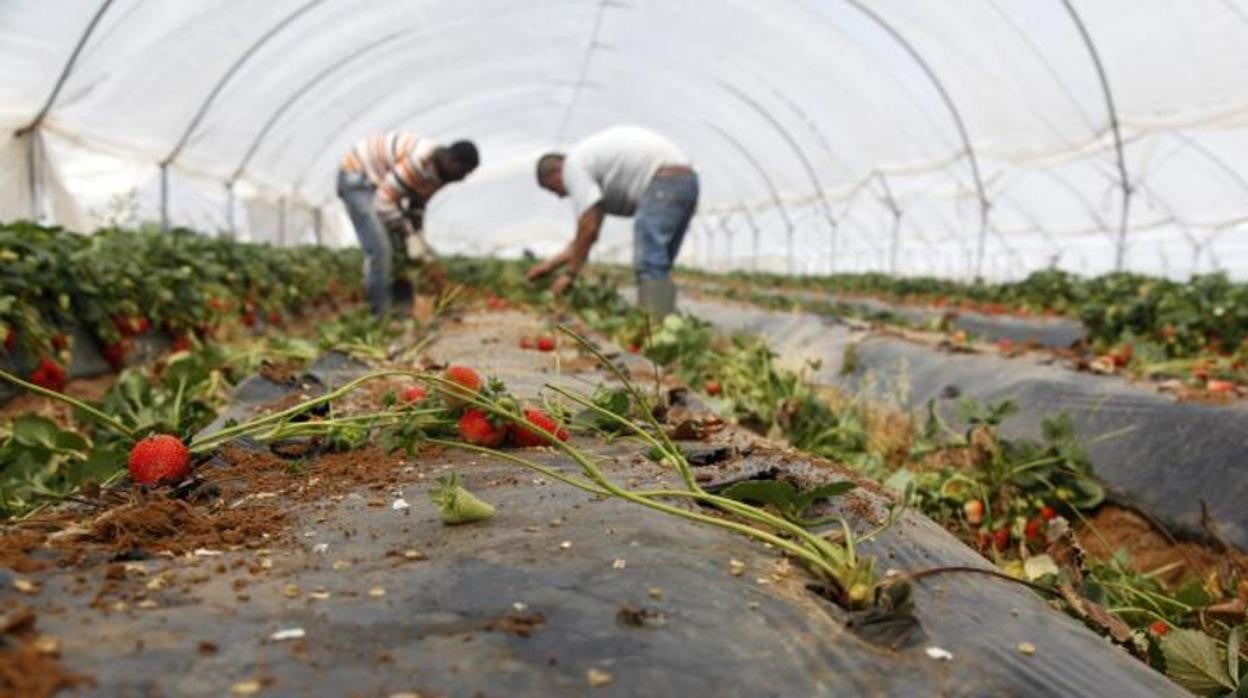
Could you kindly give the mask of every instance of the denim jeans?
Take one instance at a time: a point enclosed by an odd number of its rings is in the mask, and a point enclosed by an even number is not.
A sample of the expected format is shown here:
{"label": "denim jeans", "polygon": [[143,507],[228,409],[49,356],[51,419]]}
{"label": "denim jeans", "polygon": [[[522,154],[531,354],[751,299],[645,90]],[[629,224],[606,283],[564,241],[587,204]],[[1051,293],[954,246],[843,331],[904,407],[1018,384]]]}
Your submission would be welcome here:
{"label": "denim jeans", "polygon": [[393,251],[390,235],[376,215],[374,206],[375,188],[365,175],[339,170],[336,190],[345,206],[365,256],[364,269],[365,295],[374,316],[381,317],[390,311],[392,303]]}
{"label": "denim jeans", "polygon": [[697,174],[689,173],[657,176],[650,182],[634,215],[634,268],[637,278],[665,278],[669,276],[691,219],[697,206],[699,187]]}

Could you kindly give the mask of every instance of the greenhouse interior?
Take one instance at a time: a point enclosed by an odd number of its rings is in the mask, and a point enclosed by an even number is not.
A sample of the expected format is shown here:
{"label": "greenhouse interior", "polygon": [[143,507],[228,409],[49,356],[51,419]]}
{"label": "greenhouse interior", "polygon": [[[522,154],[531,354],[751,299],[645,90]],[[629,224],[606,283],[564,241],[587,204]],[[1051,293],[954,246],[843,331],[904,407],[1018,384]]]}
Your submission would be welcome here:
{"label": "greenhouse interior", "polygon": [[542,0],[538,2],[399,0],[4,0],[0,19],[0,696],[1225,696],[1248,697],[1248,1],[1240,0]]}

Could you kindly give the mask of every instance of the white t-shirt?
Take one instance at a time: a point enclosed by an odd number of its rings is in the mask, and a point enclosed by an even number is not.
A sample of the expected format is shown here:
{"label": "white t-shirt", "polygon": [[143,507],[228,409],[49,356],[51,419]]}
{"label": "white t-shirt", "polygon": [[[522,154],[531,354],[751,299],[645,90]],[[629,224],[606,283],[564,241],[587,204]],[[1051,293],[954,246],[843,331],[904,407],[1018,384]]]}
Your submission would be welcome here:
{"label": "white t-shirt", "polygon": [[598,202],[602,202],[604,212],[611,215],[630,216],[634,213],[646,188],[657,170],[664,166],[689,164],[688,158],[672,143],[658,134],[640,127],[618,126],[604,130],[581,141],[567,152],[563,165],[563,183],[572,201],[577,218]]}

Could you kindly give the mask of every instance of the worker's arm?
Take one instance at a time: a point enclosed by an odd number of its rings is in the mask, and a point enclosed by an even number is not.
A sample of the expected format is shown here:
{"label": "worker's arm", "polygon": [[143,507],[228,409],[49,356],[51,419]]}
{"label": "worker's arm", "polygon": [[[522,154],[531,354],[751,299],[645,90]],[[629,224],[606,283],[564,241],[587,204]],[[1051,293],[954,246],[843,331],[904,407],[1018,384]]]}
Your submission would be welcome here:
{"label": "worker's arm", "polygon": [[570,244],[563,251],[532,268],[526,276],[531,280],[537,279],[561,267],[566,267],[564,271],[550,287],[557,295],[570,285],[586,263],[590,251],[597,240],[604,217],[600,202],[588,208],[579,218],[576,235]]}

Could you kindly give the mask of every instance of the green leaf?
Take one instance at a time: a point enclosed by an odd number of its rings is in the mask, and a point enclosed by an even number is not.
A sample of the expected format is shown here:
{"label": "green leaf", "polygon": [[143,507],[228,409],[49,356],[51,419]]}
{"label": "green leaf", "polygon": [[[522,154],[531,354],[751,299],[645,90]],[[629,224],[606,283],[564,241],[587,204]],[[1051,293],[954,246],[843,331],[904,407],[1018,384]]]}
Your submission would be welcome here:
{"label": "green leaf", "polygon": [[731,485],[722,492],[722,496],[743,502],[770,505],[786,515],[801,513],[794,511],[797,499],[797,490],[789,482],[777,480],[748,480]]}
{"label": "green leaf", "polygon": [[1186,629],[1175,629],[1161,638],[1161,649],[1165,658],[1167,675],[1184,688],[1200,695],[1217,695],[1236,688],[1236,683],[1228,674],[1222,651],[1213,638],[1198,631]]}
{"label": "green leaf", "polygon": [[34,415],[23,415],[13,422],[12,433],[12,438],[21,445],[39,447],[50,449],[54,448],[55,436],[58,429],[54,423],[45,418]]}
{"label": "green leaf", "polygon": [[857,485],[851,481],[845,480],[820,486],[801,492],[796,499],[797,511],[799,515],[812,504],[818,500],[840,496],[854,489]]}
{"label": "green leaf", "polygon": [[1245,630],[1248,626],[1242,625],[1236,627],[1230,632],[1227,643],[1227,665],[1229,676],[1234,680],[1238,682],[1240,677],[1239,664],[1239,654]]}

